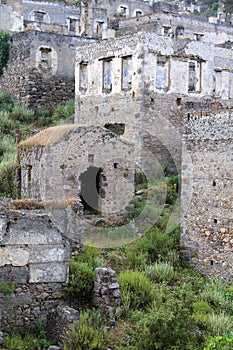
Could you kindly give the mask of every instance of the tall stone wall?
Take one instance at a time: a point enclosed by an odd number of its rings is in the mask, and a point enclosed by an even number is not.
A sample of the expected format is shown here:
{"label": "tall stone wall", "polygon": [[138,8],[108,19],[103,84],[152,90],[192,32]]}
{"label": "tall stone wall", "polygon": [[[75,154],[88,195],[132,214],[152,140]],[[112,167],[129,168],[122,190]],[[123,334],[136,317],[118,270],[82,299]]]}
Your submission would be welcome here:
{"label": "tall stone wall", "polygon": [[[49,206],[44,208],[45,204],[26,201],[6,202],[1,201],[0,236],[1,245],[0,254],[0,284],[8,284],[13,285],[13,293],[9,295],[0,292],[0,328],[8,327],[12,323],[18,325],[29,324],[37,319],[41,319],[45,318],[49,310],[61,297],[61,289],[67,282],[68,277],[69,259],[71,247],[74,243],[70,237],[65,236],[68,232],[62,232],[55,223],[56,219],[56,213],[49,214]],[[65,208],[60,208],[59,218],[60,224],[68,217],[65,212]],[[79,232],[76,232],[76,237],[80,238],[81,232],[81,227],[79,227]]]}
{"label": "tall stone wall", "polygon": [[233,164],[232,160],[233,148],[232,138],[233,134],[232,119],[232,110],[223,110],[213,112],[194,112],[188,113],[185,119],[182,159],[182,211],[183,211],[181,240],[186,248],[186,253],[192,265],[207,275],[222,278],[232,283],[233,271],[233,221],[232,212]]}

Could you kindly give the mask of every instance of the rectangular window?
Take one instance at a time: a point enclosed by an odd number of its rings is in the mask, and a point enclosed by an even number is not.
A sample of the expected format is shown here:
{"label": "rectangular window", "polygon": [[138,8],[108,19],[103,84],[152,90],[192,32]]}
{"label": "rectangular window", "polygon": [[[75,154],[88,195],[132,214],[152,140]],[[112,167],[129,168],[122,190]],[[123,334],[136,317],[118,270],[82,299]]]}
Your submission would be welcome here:
{"label": "rectangular window", "polygon": [[122,90],[130,90],[132,86],[132,56],[122,57],[122,80],[121,78],[122,84]]}
{"label": "rectangular window", "polygon": [[52,52],[51,48],[40,48],[41,58],[40,63],[41,61],[41,69],[43,70],[47,70],[51,69],[52,63],[51,50]]}
{"label": "rectangular window", "polygon": [[112,59],[107,58],[109,59],[103,59],[103,92],[107,92],[108,93],[112,91]]}
{"label": "rectangular window", "polygon": [[69,18],[69,30],[70,32],[74,32],[74,33],[76,32],[76,28],[78,28],[78,21],[77,19]]}
{"label": "rectangular window", "polygon": [[222,71],[220,70],[216,70],[215,73],[215,96],[217,97],[221,97],[222,93]]}
{"label": "rectangular window", "polygon": [[159,56],[157,57],[156,74],[156,78],[155,87],[158,89],[167,89],[169,85],[169,60],[167,57],[163,56]]}
{"label": "rectangular window", "polygon": [[201,88],[201,63],[197,61],[190,61],[189,64],[189,73],[188,88],[188,92],[200,92]]}
{"label": "rectangular window", "polygon": [[80,82],[79,86],[79,90],[85,92],[87,90],[88,86],[88,73],[87,69],[88,67],[87,62],[81,62],[80,65],[80,76],[79,74],[80,79],[79,84]]}
{"label": "rectangular window", "polygon": [[102,37],[103,30],[104,22],[98,21],[96,23],[96,34],[100,37]]}

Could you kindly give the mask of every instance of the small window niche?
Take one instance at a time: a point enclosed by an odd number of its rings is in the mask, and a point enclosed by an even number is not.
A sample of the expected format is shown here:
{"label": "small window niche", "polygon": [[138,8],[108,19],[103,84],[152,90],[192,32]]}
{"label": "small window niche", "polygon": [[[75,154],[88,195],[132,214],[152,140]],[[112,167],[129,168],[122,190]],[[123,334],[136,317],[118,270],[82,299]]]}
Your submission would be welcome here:
{"label": "small window niche", "polygon": [[75,18],[69,18],[69,31],[72,33],[78,33],[79,25],[79,20]]}
{"label": "small window niche", "polygon": [[51,70],[52,66],[52,49],[50,48],[45,47],[41,47],[40,50],[40,68],[44,71],[46,71]]}
{"label": "small window niche", "polygon": [[202,39],[204,35],[205,34],[198,33],[194,33],[194,40],[198,41],[202,41]]}
{"label": "small window niche", "polygon": [[103,60],[103,92],[108,93],[110,93],[112,90],[112,58],[107,58]]}
{"label": "small window niche", "polygon": [[123,5],[121,5],[120,8],[120,16],[122,17],[126,17],[128,13],[128,7]]}
{"label": "small window niche", "polygon": [[98,37],[102,37],[104,26],[104,22],[102,21],[97,21],[96,24],[96,34]]}
{"label": "small window niche", "polygon": [[37,22],[41,22],[39,23],[44,22],[45,17],[46,13],[41,11],[36,11],[34,17],[35,15],[35,21]]}
{"label": "small window niche", "polygon": [[79,83],[79,88],[80,92],[86,92],[88,87],[88,63],[86,62],[81,62],[80,65],[80,73],[79,78],[80,76]]}
{"label": "small window niche", "polygon": [[176,29],[175,33],[176,37],[176,38],[180,38],[184,36],[184,27],[182,26],[178,26]]}
{"label": "small window niche", "polygon": [[132,55],[125,57],[122,58],[122,77],[121,82],[122,86],[122,90],[130,90],[132,87]]}
{"label": "small window niche", "polygon": [[155,85],[156,89],[158,89],[167,90],[169,87],[169,73],[170,67],[169,60],[170,59],[165,56],[159,56],[157,57],[156,72],[156,76]]}
{"label": "small window niche", "polygon": [[171,36],[172,30],[170,26],[163,26],[162,36],[163,35],[168,37],[169,36]]}
{"label": "small window niche", "polygon": [[220,69],[215,69],[215,96],[217,97],[221,97],[222,93],[222,70]]}
{"label": "small window niche", "polygon": [[198,93],[201,92],[201,62],[195,61],[191,61],[189,62],[188,71],[188,91],[189,93],[196,92]]}
{"label": "small window niche", "polygon": [[138,17],[142,16],[143,14],[144,13],[140,10],[136,10],[135,12],[135,16]]}

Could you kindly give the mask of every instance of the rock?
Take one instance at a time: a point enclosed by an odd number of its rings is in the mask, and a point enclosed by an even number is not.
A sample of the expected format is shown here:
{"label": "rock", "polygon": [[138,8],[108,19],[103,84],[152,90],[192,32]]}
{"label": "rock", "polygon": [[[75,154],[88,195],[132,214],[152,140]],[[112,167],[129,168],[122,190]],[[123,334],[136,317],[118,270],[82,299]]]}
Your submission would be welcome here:
{"label": "rock", "polygon": [[55,345],[50,345],[52,346],[49,346],[48,350],[61,350],[61,348],[60,347]]}

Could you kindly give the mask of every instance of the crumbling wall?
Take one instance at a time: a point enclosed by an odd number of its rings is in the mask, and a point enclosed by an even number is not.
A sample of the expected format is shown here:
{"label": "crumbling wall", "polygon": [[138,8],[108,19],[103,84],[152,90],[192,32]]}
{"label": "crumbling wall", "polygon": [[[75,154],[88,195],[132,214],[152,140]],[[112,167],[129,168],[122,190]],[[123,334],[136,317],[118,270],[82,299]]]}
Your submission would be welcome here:
{"label": "crumbling wall", "polygon": [[84,38],[70,37],[53,33],[33,32],[31,33],[21,33],[11,36],[9,40],[9,59],[8,64],[4,71],[4,73],[0,78],[0,90],[4,91],[10,95],[13,100],[19,102],[25,106],[33,109],[44,108],[51,108],[57,104],[64,103],[68,100],[74,97],[75,84],[74,83],[74,67],[76,46],[88,44],[90,41]]}
{"label": "crumbling wall", "polygon": [[137,17],[139,18],[130,18],[120,21],[119,26],[120,34],[126,35],[124,34],[134,33],[142,30],[155,33],[161,36],[182,39],[187,38],[191,40],[202,41],[208,43],[220,44],[229,41],[233,41],[232,26],[225,24],[219,24],[216,31],[216,24],[208,23],[207,19],[183,14],[166,13],[160,12],[156,12],[148,15]]}
{"label": "crumbling wall", "polygon": [[233,146],[232,139],[233,132],[232,125],[232,110],[223,110],[213,112],[191,112],[186,115],[184,132],[182,156],[182,230],[181,239],[186,251],[186,255],[192,265],[209,276],[213,276],[222,278],[232,283],[233,267],[233,236],[232,203],[233,169],[232,156]]}
{"label": "crumbling wall", "polygon": [[4,31],[11,32],[18,32],[22,31],[24,26],[23,23],[23,9],[22,0],[15,1],[13,0],[7,0],[3,3],[2,1],[0,4],[0,29]]}
{"label": "crumbling wall", "polygon": [[[41,319],[45,318],[50,308],[60,300],[61,296],[61,288],[67,283],[71,245],[78,244],[79,248],[82,246],[82,230],[80,225],[76,233],[76,240],[71,242],[71,238],[67,229],[68,225],[64,228],[66,232],[62,232],[53,221],[53,214],[50,209],[51,203],[46,208],[45,204],[26,201],[4,202],[1,201],[0,236],[1,243],[0,256],[0,283],[13,285],[13,292],[10,296],[0,292],[1,328],[7,327],[12,323],[18,325],[29,324],[37,319]],[[60,208],[60,222],[67,219],[67,215],[64,209],[70,205],[62,203],[64,208]]]}

